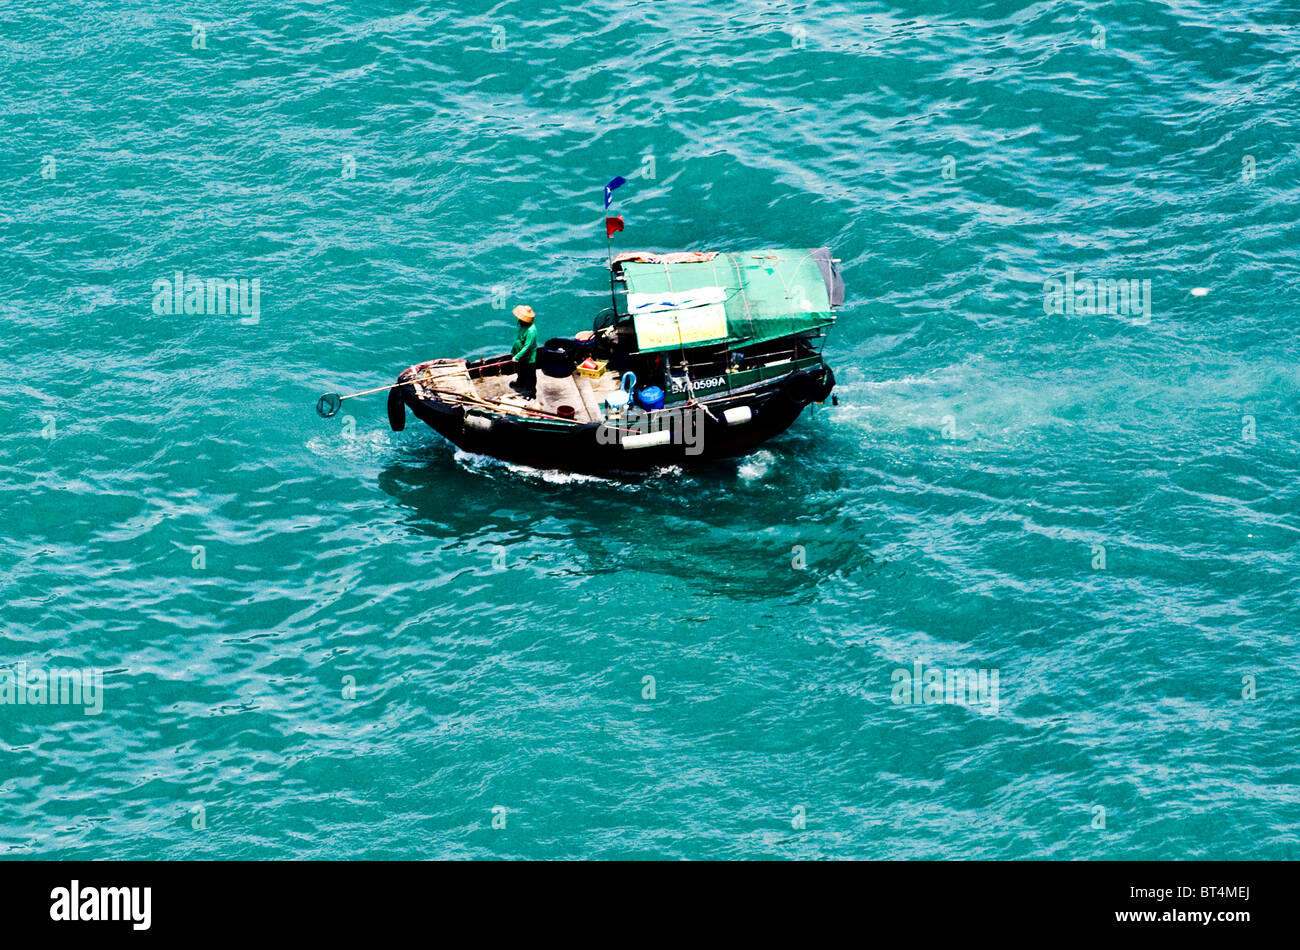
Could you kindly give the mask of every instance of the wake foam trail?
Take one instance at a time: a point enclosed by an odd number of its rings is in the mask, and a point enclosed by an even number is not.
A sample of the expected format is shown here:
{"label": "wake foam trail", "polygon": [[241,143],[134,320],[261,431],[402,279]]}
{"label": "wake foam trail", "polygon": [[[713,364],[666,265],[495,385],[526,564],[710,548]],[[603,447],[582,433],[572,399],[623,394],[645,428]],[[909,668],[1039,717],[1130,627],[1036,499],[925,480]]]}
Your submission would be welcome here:
{"label": "wake foam trail", "polygon": [[608,476],[551,469],[539,469],[519,463],[502,460],[492,456],[473,453],[457,448],[452,452],[455,462],[469,472],[490,477],[504,475],[540,481],[554,485],[598,485],[630,490],[634,490],[647,483],[680,477],[685,471],[679,466],[658,467],[647,472],[614,473]]}

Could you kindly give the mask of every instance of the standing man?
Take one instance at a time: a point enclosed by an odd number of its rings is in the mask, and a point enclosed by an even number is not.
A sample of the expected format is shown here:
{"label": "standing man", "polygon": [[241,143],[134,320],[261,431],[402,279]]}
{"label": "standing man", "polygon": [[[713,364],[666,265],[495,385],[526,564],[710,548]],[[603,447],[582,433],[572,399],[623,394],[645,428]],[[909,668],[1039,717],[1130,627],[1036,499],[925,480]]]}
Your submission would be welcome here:
{"label": "standing man", "polygon": [[512,311],[518,322],[518,327],[511,353],[517,378],[515,388],[523,395],[529,398],[536,397],[536,363],[537,335],[534,310],[529,305],[518,305]]}

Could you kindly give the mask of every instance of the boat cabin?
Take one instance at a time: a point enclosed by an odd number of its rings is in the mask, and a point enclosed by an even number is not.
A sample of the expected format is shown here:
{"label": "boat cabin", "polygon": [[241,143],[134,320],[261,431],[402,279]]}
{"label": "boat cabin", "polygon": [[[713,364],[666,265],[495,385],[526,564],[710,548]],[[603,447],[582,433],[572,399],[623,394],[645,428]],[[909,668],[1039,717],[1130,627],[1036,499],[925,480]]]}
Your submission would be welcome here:
{"label": "boat cabin", "polygon": [[624,253],[613,259],[611,267],[612,308],[604,315],[614,333],[612,366],[637,371],[637,384],[661,387],[666,404],[726,394],[819,365],[827,329],[834,321],[833,309],[844,301],[843,283],[829,248],[806,250],[775,249],[746,252]]}

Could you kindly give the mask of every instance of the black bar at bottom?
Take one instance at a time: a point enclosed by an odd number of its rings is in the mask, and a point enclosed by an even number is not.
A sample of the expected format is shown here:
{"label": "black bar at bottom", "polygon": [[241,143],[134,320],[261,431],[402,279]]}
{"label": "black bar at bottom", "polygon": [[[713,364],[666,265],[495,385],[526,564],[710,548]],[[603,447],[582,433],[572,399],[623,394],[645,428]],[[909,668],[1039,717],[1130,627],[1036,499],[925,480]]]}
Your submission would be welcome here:
{"label": "black bar at bottom", "polygon": [[724,934],[803,926],[847,926],[860,937],[925,933],[991,937],[997,933],[1095,935],[1184,936],[1193,930],[1228,941],[1286,921],[1281,905],[1295,875],[1292,865],[1243,862],[949,863],[557,863],[544,866],[526,863],[0,862],[0,909],[8,938],[30,930],[75,936],[247,937],[339,940],[408,928],[416,935],[454,923],[482,936],[518,928],[533,934],[591,931],[598,922],[609,940],[676,940],[703,930]]}

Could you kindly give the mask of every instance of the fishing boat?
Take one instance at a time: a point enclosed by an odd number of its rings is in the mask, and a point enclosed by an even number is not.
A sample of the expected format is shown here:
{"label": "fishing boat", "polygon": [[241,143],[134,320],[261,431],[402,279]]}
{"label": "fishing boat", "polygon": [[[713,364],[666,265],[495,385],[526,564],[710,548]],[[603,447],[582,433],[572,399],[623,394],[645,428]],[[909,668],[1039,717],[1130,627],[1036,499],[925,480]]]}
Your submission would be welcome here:
{"label": "fishing boat", "polygon": [[428,360],[405,369],[389,392],[388,415],[393,430],[404,429],[407,410],[463,450],[538,468],[586,472],[633,471],[672,465],[692,465],[746,454],[787,429],[809,405],[831,397],[836,378],[822,356],[826,335],[845,296],[838,263],[828,248],[734,252],[622,253],[610,259],[611,306],[596,317],[592,328],[569,338],[553,338],[538,350],[536,393],[518,393],[515,365],[508,354],[475,360],[448,358]]}

